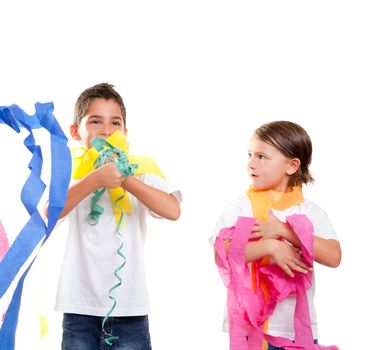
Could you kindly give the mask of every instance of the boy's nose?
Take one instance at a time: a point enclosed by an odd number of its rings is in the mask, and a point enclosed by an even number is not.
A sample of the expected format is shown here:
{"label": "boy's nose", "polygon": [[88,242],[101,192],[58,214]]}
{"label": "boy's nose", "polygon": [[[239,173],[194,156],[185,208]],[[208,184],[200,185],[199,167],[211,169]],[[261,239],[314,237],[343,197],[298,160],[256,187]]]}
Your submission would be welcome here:
{"label": "boy's nose", "polygon": [[106,130],[102,130],[100,133],[101,136],[110,136],[111,135],[110,131]]}

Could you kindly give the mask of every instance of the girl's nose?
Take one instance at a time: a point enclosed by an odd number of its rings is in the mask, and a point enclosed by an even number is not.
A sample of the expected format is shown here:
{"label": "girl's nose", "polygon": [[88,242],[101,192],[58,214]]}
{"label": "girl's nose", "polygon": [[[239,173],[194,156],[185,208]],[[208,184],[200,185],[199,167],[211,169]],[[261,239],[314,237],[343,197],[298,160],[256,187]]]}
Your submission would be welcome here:
{"label": "girl's nose", "polygon": [[249,158],[248,161],[248,168],[253,169],[254,169],[254,163],[253,158]]}

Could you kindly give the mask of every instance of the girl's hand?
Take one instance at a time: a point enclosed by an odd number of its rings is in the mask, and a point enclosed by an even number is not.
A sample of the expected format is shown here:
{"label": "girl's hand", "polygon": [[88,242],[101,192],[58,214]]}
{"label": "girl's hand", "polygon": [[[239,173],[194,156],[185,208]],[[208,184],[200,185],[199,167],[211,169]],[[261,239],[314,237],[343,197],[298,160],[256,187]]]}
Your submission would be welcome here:
{"label": "girl's hand", "polygon": [[250,235],[250,239],[254,239],[258,238],[263,239],[278,239],[284,236],[286,231],[290,230],[289,225],[283,222],[275,216],[271,210],[269,210],[268,219],[264,221],[257,219]]}
{"label": "girl's hand", "polygon": [[269,249],[270,254],[273,259],[275,264],[282,268],[287,275],[294,278],[294,271],[306,274],[307,272],[312,271],[312,267],[309,266],[303,261],[299,250],[288,243],[283,241],[275,240],[275,239],[271,241]]}

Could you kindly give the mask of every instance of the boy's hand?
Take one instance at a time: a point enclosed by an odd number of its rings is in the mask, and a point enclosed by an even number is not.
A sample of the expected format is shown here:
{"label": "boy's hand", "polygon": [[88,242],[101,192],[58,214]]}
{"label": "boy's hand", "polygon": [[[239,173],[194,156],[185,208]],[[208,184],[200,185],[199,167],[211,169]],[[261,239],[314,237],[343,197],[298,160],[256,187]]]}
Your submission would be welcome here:
{"label": "boy's hand", "polygon": [[120,173],[116,167],[114,162],[110,162],[103,165],[95,170],[94,169],[94,174],[96,177],[96,181],[99,187],[115,188],[121,186],[121,185],[125,179]]}
{"label": "boy's hand", "polygon": [[302,259],[301,255],[298,249],[292,246],[289,243],[273,239],[269,248],[270,255],[273,259],[275,264],[282,268],[287,275],[291,277],[295,277],[293,271],[295,271],[306,274],[307,272],[312,271],[312,267],[308,266]]}
{"label": "boy's hand", "polygon": [[290,229],[287,224],[283,222],[276,217],[271,210],[269,210],[268,219],[264,221],[257,219],[250,235],[250,239],[260,238],[263,239],[272,239],[270,238],[277,239],[283,237],[285,232]]}

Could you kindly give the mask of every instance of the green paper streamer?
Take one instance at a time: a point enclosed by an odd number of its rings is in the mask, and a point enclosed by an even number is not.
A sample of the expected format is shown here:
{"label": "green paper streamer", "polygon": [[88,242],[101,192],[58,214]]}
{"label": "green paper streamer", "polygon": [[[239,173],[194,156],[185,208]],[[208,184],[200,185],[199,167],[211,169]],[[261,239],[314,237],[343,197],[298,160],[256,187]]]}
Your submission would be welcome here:
{"label": "green paper streamer", "polygon": [[[93,164],[94,168],[98,168],[107,163],[114,162],[116,167],[122,176],[130,176],[134,175],[134,169],[138,167],[138,165],[129,163],[126,153],[116,148],[104,139],[100,138],[95,138],[90,142],[99,153],[99,155]],[[111,307],[105,316],[102,322],[102,330],[106,337],[103,341],[109,345],[113,345],[113,341],[118,339],[118,337],[113,335],[105,330],[105,324],[115,308],[117,303],[116,299],[113,295],[114,290],[121,286],[122,282],[119,272],[122,270],[126,263],[126,258],[122,251],[123,245],[123,240],[116,252],[118,256],[120,256],[122,260],[122,264],[113,272],[118,282],[110,288],[108,294],[109,298],[113,302]],[[91,202],[91,210],[89,214],[90,224],[94,225],[98,224],[99,219],[105,210],[97,203],[107,188],[103,188],[94,192]],[[123,195],[116,199],[113,206],[120,211],[120,216],[114,233],[122,237],[119,229],[120,229],[124,214],[121,207],[119,206],[119,202],[125,197],[125,190]]]}

